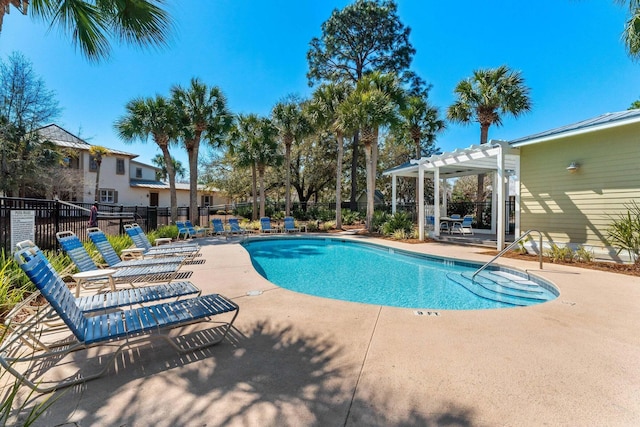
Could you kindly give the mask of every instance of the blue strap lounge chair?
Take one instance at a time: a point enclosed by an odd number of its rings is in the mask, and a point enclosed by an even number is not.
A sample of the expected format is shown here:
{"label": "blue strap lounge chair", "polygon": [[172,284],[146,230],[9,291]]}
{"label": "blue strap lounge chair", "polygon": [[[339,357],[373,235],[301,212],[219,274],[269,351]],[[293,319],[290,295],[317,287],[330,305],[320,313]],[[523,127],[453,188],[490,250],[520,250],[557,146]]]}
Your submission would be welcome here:
{"label": "blue strap lounge chair", "polygon": [[190,238],[190,233],[184,222],[180,221],[176,221],[175,224],[178,230],[177,240],[181,238],[185,239]]}
{"label": "blue strap lounge chair", "polygon": [[172,256],[132,260],[123,261],[118,255],[104,233],[97,227],[87,228],[88,235],[98,250],[109,267],[114,268],[141,266],[154,265],[170,263],[183,263],[186,257],[176,257]]}
{"label": "blue strap lounge chair", "polygon": [[[176,275],[182,263],[178,261],[174,263],[164,263],[155,265],[141,266],[133,266],[118,268],[110,275],[115,282],[123,283],[127,283],[133,286],[133,282],[144,282],[171,281]],[[56,232],[56,237],[62,248],[72,260],[80,272],[94,272],[98,273],[99,269],[77,236],[72,231]],[[104,280],[104,276],[92,278],[101,280],[87,280],[84,287],[95,287],[97,284],[99,288],[105,287]]]}
{"label": "blue strap lounge chair", "polygon": [[242,235],[247,233],[247,229],[240,226],[239,222],[237,218],[229,218],[228,222],[230,227],[230,232],[233,234],[238,234]]}
{"label": "blue strap lounge chair", "polygon": [[269,217],[264,217],[260,218],[261,231],[264,233],[276,233],[280,232],[280,230],[271,226],[271,222]]}
{"label": "blue strap lounge chair", "polygon": [[221,219],[217,218],[213,218],[212,220],[211,218],[212,230],[212,234],[217,236],[221,236],[228,237],[230,233],[228,230],[226,230],[223,224]]}
{"label": "blue strap lounge chair", "polygon": [[205,228],[197,227],[193,226],[190,220],[185,220],[184,225],[188,231],[189,237],[194,238],[199,237],[203,237],[206,235],[207,229]]}
{"label": "blue strap lounge chair", "polygon": [[[189,281],[175,282],[151,285],[144,287],[129,289],[125,289],[112,292],[76,297],[75,301],[79,308],[84,312],[89,312],[102,311],[120,307],[146,303],[165,299],[178,298],[185,296],[198,295],[202,292]],[[30,248],[32,248],[32,254],[39,256],[52,268],[49,261],[39,249],[32,241],[27,240],[18,243],[17,246],[20,250]]]}
{"label": "blue strap lounge chair", "polygon": [[300,232],[300,228],[295,226],[295,222],[294,218],[289,216],[284,218],[284,231],[287,232]]}
{"label": "blue strap lounge chair", "polygon": [[[10,334],[0,345],[0,365],[35,391],[44,393],[90,380],[103,375],[111,363],[125,347],[153,339],[163,339],[181,353],[191,352],[218,344],[225,338],[239,311],[238,305],[222,295],[217,294],[205,295],[182,300],[93,315],[89,315],[82,311],[64,282],[56,272],[34,248],[26,248],[15,252],[16,261],[48,302],[32,321],[11,330]],[[68,353],[101,345],[108,345],[116,348],[111,355],[100,359],[101,366],[98,371],[85,375],[80,371],[48,386],[42,372],[52,370]],[[52,311],[58,315],[72,334],[69,341],[42,346],[30,339],[36,333],[41,320]],[[200,334],[198,340],[185,340],[180,337],[173,339],[167,335],[166,331],[179,327],[201,322],[212,322],[212,317],[229,312],[231,319],[220,327],[219,333]],[[43,361],[39,369],[28,369],[24,372],[18,371],[18,363]],[[35,346],[32,352],[25,352],[24,341],[28,341]]]}
{"label": "blue strap lounge chair", "polygon": [[158,256],[162,257],[169,256],[178,256],[195,257],[198,253],[200,249],[198,243],[180,243],[157,246],[153,246],[140,226],[135,223],[124,225],[124,229],[133,241],[137,248],[142,250],[142,254],[146,257],[154,257]]}

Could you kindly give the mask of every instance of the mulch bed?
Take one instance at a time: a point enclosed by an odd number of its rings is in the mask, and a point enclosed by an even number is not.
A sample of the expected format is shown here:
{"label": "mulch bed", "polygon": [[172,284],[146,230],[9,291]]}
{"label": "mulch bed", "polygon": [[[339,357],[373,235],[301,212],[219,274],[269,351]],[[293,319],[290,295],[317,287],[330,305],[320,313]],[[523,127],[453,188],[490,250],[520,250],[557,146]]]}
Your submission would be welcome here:
{"label": "mulch bed", "polygon": [[[557,261],[553,262],[547,257],[543,257],[543,261],[546,263],[550,263],[573,266],[582,268],[636,276],[640,277],[640,263],[632,264],[626,264],[611,262],[601,262],[597,261],[589,262],[579,262]],[[516,252],[508,252],[503,255],[503,257],[533,262],[537,263],[539,259],[537,255],[523,254]],[[483,254],[497,256],[498,251],[494,250],[492,251],[484,251]]]}
{"label": "mulch bed", "polygon": [[[612,262],[603,262],[595,261],[587,263],[585,262],[567,262],[559,261],[553,262],[547,257],[543,257],[543,262],[573,266],[582,268],[617,273],[640,277],[640,262],[635,264],[624,264]],[[538,263],[539,259],[537,255],[523,254],[516,252],[506,252],[503,257]],[[390,240],[396,240],[377,233],[370,233],[363,229],[364,225],[357,225],[353,226],[343,226],[343,230],[362,229],[356,234],[361,235],[367,235],[374,237]],[[404,243],[414,244],[431,243],[436,241],[427,238],[424,242],[418,239],[406,239],[400,241]],[[487,250],[480,253],[495,256],[499,252],[496,250]],[[330,233],[338,232],[340,230],[331,230]]]}

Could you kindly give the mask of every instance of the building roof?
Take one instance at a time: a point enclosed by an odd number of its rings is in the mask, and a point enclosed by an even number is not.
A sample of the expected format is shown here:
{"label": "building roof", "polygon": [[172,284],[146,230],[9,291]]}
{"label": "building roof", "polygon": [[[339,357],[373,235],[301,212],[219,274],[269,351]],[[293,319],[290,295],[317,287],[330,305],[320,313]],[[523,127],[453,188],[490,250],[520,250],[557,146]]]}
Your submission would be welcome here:
{"label": "building roof", "polygon": [[575,135],[635,123],[640,123],[640,109],[633,109],[620,112],[610,113],[606,113],[602,115],[575,123],[509,141],[510,146],[517,147]]}
{"label": "building roof", "polygon": [[425,173],[432,174],[437,167],[441,178],[451,178],[488,172],[498,168],[497,157],[501,152],[512,155],[505,157],[503,168],[507,170],[514,170],[516,166],[516,161],[513,156],[518,154],[517,150],[512,150],[505,141],[491,140],[488,144],[474,145],[467,148],[459,148],[452,151],[433,155],[409,162],[384,171],[382,175],[391,175],[409,177],[417,177],[421,166]]}
{"label": "building roof", "polygon": [[[75,135],[55,124],[50,124],[38,129],[37,132],[44,138],[54,143],[59,147],[76,149],[81,150],[88,150],[93,146]],[[127,156],[133,158],[138,157],[138,155],[117,150],[115,150],[105,147],[109,150],[110,154],[115,155]]]}

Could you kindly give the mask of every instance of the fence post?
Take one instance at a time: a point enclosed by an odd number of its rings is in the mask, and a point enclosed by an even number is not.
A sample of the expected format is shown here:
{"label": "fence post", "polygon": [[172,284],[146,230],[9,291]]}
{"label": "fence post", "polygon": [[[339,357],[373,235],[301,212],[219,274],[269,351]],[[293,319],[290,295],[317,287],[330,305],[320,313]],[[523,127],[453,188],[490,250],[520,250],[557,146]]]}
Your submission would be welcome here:
{"label": "fence post", "polygon": [[123,219],[122,214],[124,210],[124,206],[122,205],[120,205],[120,209],[119,210],[120,214],[119,225],[119,235],[121,235],[125,234],[124,229],[124,223]]}
{"label": "fence post", "polygon": [[[55,199],[55,203],[54,204],[55,208],[54,212],[55,216],[55,221],[54,230],[55,228],[54,237],[59,231],[60,233],[60,214],[61,204],[58,199]],[[58,244],[57,237],[56,239],[52,239],[52,241],[56,246],[56,248]]]}

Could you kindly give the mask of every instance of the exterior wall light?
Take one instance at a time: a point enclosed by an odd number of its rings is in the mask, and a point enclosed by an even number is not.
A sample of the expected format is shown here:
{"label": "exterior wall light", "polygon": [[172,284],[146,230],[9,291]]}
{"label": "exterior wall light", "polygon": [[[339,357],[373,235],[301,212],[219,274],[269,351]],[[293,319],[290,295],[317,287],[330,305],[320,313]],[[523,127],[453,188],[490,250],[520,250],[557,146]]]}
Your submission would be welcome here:
{"label": "exterior wall light", "polygon": [[566,169],[571,173],[575,173],[580,167],[580,166],[581,165],[574,161],[572,161]]}

